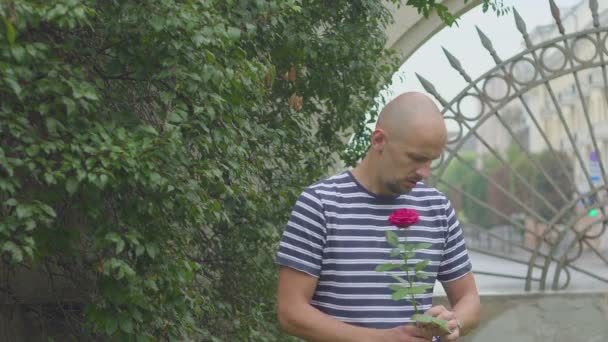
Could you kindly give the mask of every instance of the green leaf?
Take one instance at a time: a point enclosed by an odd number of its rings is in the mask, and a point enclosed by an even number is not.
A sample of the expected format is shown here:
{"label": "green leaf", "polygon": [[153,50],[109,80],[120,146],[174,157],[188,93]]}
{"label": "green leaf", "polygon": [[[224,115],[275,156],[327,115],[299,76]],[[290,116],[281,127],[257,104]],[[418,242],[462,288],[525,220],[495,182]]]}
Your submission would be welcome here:
{"label": "green leaf", "polygon": [[137,335],[136,340],[138,342],[152,342],[155,340],[151,337],[146,335]]}
{"label": "green leaf", "polygon": [[135,255],[138,257],[142,255],[145,251],[145,247],[142,245],[138,245],[135,250]]}
{"label": "green leaf", "polygon": [[108,318],[105,322],[105,330],[106,334],[111,336],[117,331],[118,327],[118,320],[114,317],[108,317]]}
{"label": "green leaf", "polygon": [[10,198],[4,202],[4,205],[9,206],[17,206],[18,204],[17,200],[14,198]]}
{"label": "green leaf", "polygon": [[21,248],[13,242],[11,241],[6,241],[2,246],[1,250],[7,252],[9,252],[11,256],[11,260],[14,262],[21,262],[23,259],[23,254]]}
{"label": "green leaf", "polygon": [[401,283],[409,286],[409,283],[404,279],[399,276],[393,274],[389,275],[394,279]]}
{"label": "green leaf", "polygon": [[426,284],[424,285],[420,285],[412,287],[412,290],[414,294],[422,294],[426,292],[428,290],[433,288],[435,286],[432,284]]}
{"label": "green leaf", "polygon": [[397,234],[396,234],[392,231],[386,231],[386,238],[388,243],[393,247],[398,247],[399,243],[399,240]]}
{"label": "green leaf", "polygon": [[23,205],[21,205],[16,207],[16,213],[17,217],[21,219],[31,217],[33,213],[32,214],[32,210],[29,206]]}
{"label": "green leaf", "polygon": [[76,103],[71,98],[67,97],[63,97],[62,100],[62,101],[66,107],[66,111],[68,115],[71,115],[75,113],[76,111]]}
{"label": "green leaf", "polygon": [[405,272],[410,272],[412,270],[411,267],[407,266],[407,264],[402,264],[404,265],[401,265],[400,269]]}
{"label": "green leaf", "polygon": [[409,295],[408,290],[408,288],[404,288],[402,287],[393,293],[391,297],[394,300],[399,300],[404,298],[408,296]]}
{"label": "green leaf", "polygon": [[56,213],[53,208],[48,205],[44,204],[41,204],[40,207],[47,215],[53,218],[54,218],[57,216]]}
{"label": "green leaf", "polygon": [[158,254],[159,250],[158,246],[154,243],[150,243],[146,244],[146,252],[150,258],[154,259],[157,254]]}
{"label": "green leaf", "polygon": [[76,191],[78,187],[78,181],[76,178],[70,177],[69,177],[66,182],[65,187],[66,187],[66,191],[70,194],[74,194]]}
{"label": "green leaf", "polygon": [[120,322],[120,329],[124,332],[130,334],[134,333],[133,332],[133,323],[132,319],[127,316],[122,316]]}
{"label": "green leaf", "polygon": [[155,281],[151,279],[148,279],[144,281],[144,285],[149,289],[153,290],[153,291],[157,292],[159,289]]}
{"label": "green leaf", "polygon": [[402,285],[393,284],[389,284],[389,289],[391,289],[393,291],[399,291],[403,289],[407,289],[408,288]]}
{"label": "green leaf", "polygon": [[448,326],[448,321],[440,319],[427,315],[420,314],[416,314],[412,316],[412,320],[413,320],[426,326],[430,326],[431,328],[435,328],[445,334],[450,334],[451,332]]}
{"label": "green leaf", "polygon": [[110,232],[106,234],[105,237],[106,240],[112,242],[117,242],[122,239],[121,238],[116,232]]}
{"label": "green leaf", "polygon": [[413,251],[416,249],[416,245],[414,244],[400,244],[399,246],[402,252],[406,252]]}
{"label": "green leaf", "polygon": [[408,295],[424,294],[428,288],[428,286],[424,285],[409,287],[405,287],[398,285],[397,284],[398,288],[396,287],[395,287],[399,292],[404,293]]}
{"label": "green leaf", "polygon": [[152,27],[155,31],[160,32],[165,26],[165,19],[163,19],[163,17],[155,15],[154,17],[153,15],[149,22]]}
{"label": "green leaf", "polygon": [[428,279],[428,275],[427,275],[423,273],[419,272],[415,274],[417,276],[415,277],[422,280],[427,279]]}
{"label": "green leaf", "polygon": [[27,232],[31,231],[36,228],[37,224],[37,222],[35,220],[29,219],[27,221],[26,219],[25,229]]}
{"label": "green leaf", "polygon": [[383,272],[392,270],[396,268],[398,268],[401,266],[398,264],[382,264],[375,267],[375,271],[379,272]]}
{"label": "green leaf", "polygon": [[107,183],[109,179],[109,177],[105,174],[101,174],[99,177],[100,181],[102,184],[103,185],[107,184]]}
{"label": "green leaf", "polygon": [[124,240],[120,239],[116,242],[116,246],[115,253],[118,254],[122,252],[124,250],[125,244]]}
{"label": "green leaf", "polygon": [[240,29],[234,27],[230,27],[227,31],[227,34],[230,39],[235,39],[235,40],[239,38],[241,33]]}
{"label": "green leaf", "polygon": [[141,130],[145,132],[149,133],[156,136],[157,134],[158,136],[158,131],[153,127],[149,125],[144,125],[140,127]]}
{"label": "green leaf", "polygon": [[16,32],[11,22],[5,18],[3,18],[7,35],[7,39],[10,45],[14,45],[16,38]]}
{"label": "green leaf", "polygon": [[419,243],[415,245],[415,249],[418,250],[422,250],[427,249],[433,246],[432,245],[431,243]]}
{"label": "green leaf", "polygon": [[422,270],[428,265],[430,261],[428,260],[423,260],[419,262],[415,265],[414,271],[415,270],[417,272]]}
{"label": "green leaf", "polygon": [[6,77],[4,80],[9,86],[17,96],[20,96],[22,90],[21,87],[14,79]]}

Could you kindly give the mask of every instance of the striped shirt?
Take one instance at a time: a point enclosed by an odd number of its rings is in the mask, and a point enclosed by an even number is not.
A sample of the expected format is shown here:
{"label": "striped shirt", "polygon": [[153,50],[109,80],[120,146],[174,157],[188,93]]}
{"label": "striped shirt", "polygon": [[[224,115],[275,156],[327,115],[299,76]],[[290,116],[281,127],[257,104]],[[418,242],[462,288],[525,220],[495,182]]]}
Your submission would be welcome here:
{"label": "striped shirt", "polygon": [[[388,262],[397,263],[401,260],[399,256],[392,257],[388,254],[392,248],[385,239],[385,231],[390,230],[397,231],[401,243],[432,243],[430,248],[416,251],[416,255],[407,262],[412,267],[423,259],[431,260],[422,271],[428,278],[415,280],[414,285],[434,284],[436,280],[447,282],[458,279],[472,270],[460,227],[454,211],[446,197],[435,189],[419,182],[411,192],[395,197],[386,197],[374,195],[361,186],[348,170],[347,171],[316,183],[305,189],[298,199],[283,233],[278,250],[276,260],[279,265],[290,267],[318,278],[318,282],[311,304],[319,310],[340,320],[354,325],[376,328],[390,328],[411,322],[410,317],[415,313],[411,301],[391,299],[392,292],[387,285],[398,283],[390,274],[406,277],[405,272],[398,270],[386,272],[375,272],[375,266]],[[396,209],[414,209],[419,213],[420,221],[406,229],[400,229],[388,223],[388,216]],[[431,287],[424,293],[417,296],[418,309],[421,314],[431,307],[433,291]]]}

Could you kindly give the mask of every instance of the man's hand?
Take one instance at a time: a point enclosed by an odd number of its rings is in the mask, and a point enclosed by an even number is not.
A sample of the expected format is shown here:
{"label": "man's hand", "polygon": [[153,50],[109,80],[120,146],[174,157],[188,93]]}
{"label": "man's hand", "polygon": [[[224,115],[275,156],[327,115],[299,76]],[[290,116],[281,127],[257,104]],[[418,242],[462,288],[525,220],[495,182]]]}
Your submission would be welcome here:
{"label": "man's hand", "polygon": [[431,330],[419,327],[408,325],[406,326],[401,326],[390,329],[384,330],[379,330],[380,334],[379,338],[374,341],[391,342],[427,342],[432,341],[433,334]]}
{"label": "man's hand", "polygon": [[[460,324],[455,315],[455,313],[449,310],[442,305],[438,305],[433,307],[424,313],[435,318],[446,320],[448,322],[447,325],[451,332],[450,334],[446,334],[442,332],[437,329],[431,329],[433,336],[441,336],[441,341],[456,341],[460,336]],[[420,325],[425,328],[424,324]]]}

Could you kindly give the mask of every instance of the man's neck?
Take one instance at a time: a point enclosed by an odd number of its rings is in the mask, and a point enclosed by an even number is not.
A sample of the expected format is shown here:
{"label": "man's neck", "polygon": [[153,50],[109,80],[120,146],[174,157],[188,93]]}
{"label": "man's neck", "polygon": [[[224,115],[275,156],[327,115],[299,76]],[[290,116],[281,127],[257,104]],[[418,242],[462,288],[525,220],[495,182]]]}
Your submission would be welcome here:
{"label": "man's neck", "polygon": [[366,156],[351,172],[353,176],[361,186],[362,186],[371,193],[382,196],[390,195],[383,188],[379,181],[379,178],[375,170],[372,166],[372,162],[369,156]]}

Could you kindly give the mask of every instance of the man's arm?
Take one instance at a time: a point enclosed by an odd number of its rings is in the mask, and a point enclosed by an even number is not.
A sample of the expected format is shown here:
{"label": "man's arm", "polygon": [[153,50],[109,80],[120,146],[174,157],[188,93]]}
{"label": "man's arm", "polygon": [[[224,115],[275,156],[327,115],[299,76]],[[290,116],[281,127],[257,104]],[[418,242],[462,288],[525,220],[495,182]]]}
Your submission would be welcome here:
{"label": "man's arm", "polygon": [[453,341],[474,329],[478,324],[480,316],[480,301],[474,277],[463,234],[455,212],[446,197],[445,210],[448,231],[437,278],[442,284],[448,297],[452,311],[448,310],[442,306],[436,306],[427,311],[426,314],[448,321],[448,328],[453,331],[450,335],[442,337],[442,341]]}
{"label": "man's arm", "polygon": [[314,293],[318,279],[305,273],[286,267],[281,267],[279,272],[278,289],[278,317],[281,327],[290,334],[300,337],[308,341],[334,341],[339,342],[372,341],[372,330],[349,325],[323,313],[309,304]]}
{"label": "man's arm", "polygon": [[290,334],[301,338],[307,341],[324,342],[385,342],[402,341],[423,342],[431,340],[430,332],[411,326],[403,326],[386,330],[372,329],[354,326],[342,322],[309,305],[317,284],[317,278],[302,272],[283,266],[279,270],[278,289],[278,306],[277,310],[279,323],[284,330]]}
{"label": "man's arm", "polygon": [[451,306],[452,310],[462,326],[460,329],[460,336],[464,336],[477,327],[480,319],[480,300],[473,273],[469,272],[468,274],[454,281],[443,283],[444,288]]}

